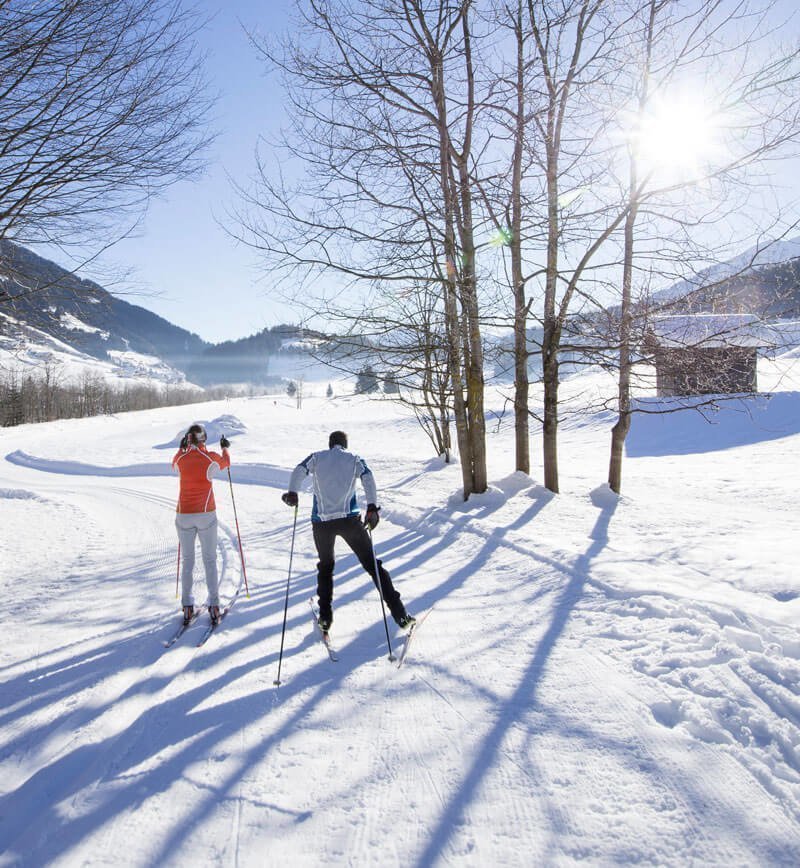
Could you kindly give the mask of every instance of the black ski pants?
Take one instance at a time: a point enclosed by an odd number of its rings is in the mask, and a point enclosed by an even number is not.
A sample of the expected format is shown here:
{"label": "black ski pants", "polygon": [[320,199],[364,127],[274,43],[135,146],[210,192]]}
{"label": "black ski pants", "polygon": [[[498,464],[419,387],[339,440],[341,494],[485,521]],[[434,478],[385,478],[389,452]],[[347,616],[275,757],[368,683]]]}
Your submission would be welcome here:
{"label": "black ski pants", "polygon": [[[313,536],[319,559],[318,568],[317,590],[321,617],[332,618],[333,577],[335,562],[334,550],[336,538],[341,537],[357,557],[363,568],[370,574],[378,588],[378,581],[375,575],[375,563],[371,538],[358,515],[325,521],[312,522]],[[380,590],[394,620],[398,621],[406,614],[400,595],[394,587],[389,573],[378,559],[378,567],[380,578]]]}

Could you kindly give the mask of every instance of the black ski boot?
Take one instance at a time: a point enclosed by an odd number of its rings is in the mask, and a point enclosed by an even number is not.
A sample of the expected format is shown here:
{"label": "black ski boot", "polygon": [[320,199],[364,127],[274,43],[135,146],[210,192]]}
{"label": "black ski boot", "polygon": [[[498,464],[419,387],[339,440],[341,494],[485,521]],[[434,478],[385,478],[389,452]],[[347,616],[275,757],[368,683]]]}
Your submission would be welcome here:
{"label": "black ski boot", "polygon": [[397,619],[398,626],[402,629],[407,629],[413,626],[416,622],[416,618],[415,618],[407,613],[404,613],[401,617]]}

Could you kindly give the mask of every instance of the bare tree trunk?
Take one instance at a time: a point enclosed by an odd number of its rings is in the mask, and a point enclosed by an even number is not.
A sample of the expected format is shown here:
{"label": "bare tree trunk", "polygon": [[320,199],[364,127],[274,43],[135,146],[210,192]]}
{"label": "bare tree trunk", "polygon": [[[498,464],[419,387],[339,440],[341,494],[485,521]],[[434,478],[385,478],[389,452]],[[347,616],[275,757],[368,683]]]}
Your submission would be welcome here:
{"label": "bare tree trunk", "polygon": [[452,281],[448,281],[446,292],[447,296],[445,306],[447,320],[446,324],[448,352],[448,367],[453,390],[454,419],[462,473],[463,495],[465,501],[473,491],[472,456],[466,405],[464,398],[464,386],[462,375],[463,370],[461,344],[458,325],[459,321],[455,296],[455,288]]}
{"label": "bare tree trunk", "polygon": [[548,130],[547,190],[548,200],[547,256],[543,324],[542,359],[544,398],[543,443],[544,484],[547,489],[555,493],[559,492],[557,439],[558,435],[559,387],[559,370],[558,353],[561,337],[561,328],[556,313],[556,294],[557,290],[559,221],[558,208],[558,152],[553,143],[555,138],[555,116],[551,115],[552,120]]}
{"label": "bare tree trunk", "polygon": [[[631,426],[631,382],[632,370],[631,347],[632,315],[632,292],[635,227],[638,215],[638,174],[636,153],[631,149],[629,159],[629,209],[625,219],[622,278],[622,294],[620,310],[618,371],[618,419],[612,429],[608,481],[610,488],[617,494],[621,493],[622,468],[625,442]],[[645,54],[639,98],[639,111],[641,115],[647,102],[649,89],[649,80],[654,28],[657,4],[656,0],[651,0],[646,33]]]}
{"label": "bare tree trunk", "polygon": [[469,45],[469,27],[465,8],[462,19],[465,46],[464,55],[465,69],[471,86],[464,141],[461,153],[457,152],[450,137],[442,59],[438,53],[431,51],[431,85],[433,101],[437,112],[440,166],[439,174],[445,217],[445,254],[447,273],[445,311],[449,365],[454,397],[454,414],[461,463],[464,501],[473,493],[483,493],[488,486],[485,441],[483,351],[480,332],[475,267],[475,254],[471,206],[472,186],[468,164],[471,148],[472,102],[472,60]]}
{"label": "bare tree trunk", "polygon": [[[553,338],[545,339],[551,348],[547,353],[543,352],[544,417],[543,426],[543,448],[544,482],[546,488],[555,493],[559,493],[559,479],[557,439],[558,431],[558,401],[559,369],[557,345]],[[545,334],[548,330],[545,325]]]}
{"label": "bare tree trunk", "polygon": [[[618,389],[618,419],[612,429],[608,483],[612,490],[619,494],[621,489],[623,454],[625,441],[631,426],[631,372],[632,368],[631,355],[631,306],[634,230],[637,212],[633,206],[626,217],[624,233],[623,276],[622,300],[620,317]],[[635,187],[635,173],[632,179]]]}
{"label": "bare tree trunk", "polygon": [[516,59],[516,122],[512,169],[510,248],[512,289],[514,302],[514,362],[515,378],[514,401],[515,435],[515,470],[530,474],[528,349],[527,330],[528,306],[526,299],[522,254],[522,170],[523,152],[526,135],[525,108],[525,72],[523,46],[522,5],[520,1],[517,12],[516,21],[517,54]]}

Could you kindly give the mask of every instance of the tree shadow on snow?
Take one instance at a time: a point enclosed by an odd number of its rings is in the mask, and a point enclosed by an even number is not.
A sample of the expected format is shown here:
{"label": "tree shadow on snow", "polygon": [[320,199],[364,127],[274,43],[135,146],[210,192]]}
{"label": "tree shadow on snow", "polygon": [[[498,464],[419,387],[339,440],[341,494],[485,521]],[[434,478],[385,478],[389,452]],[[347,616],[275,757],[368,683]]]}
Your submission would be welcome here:
{"label": "tree shadow on snow", "polygon": [[[0,846],[10,856],[43,864],[81,844],[114,819],[132,814],[143,802],[169,790],[201,758],[213,758],[223,743],[272,713],[278,701],[273,683],[279,650],[273,616],[283,611],[285,582],[277,580],[253,593],[248,605],[233,610],[255,629],[230,631],[224,643],[217,637],[204,655],[193,655],[179,672],[154,672],[143,678],[134,676],[125,690],[103,703],[82,703],[70,713],[68,701],[112,673],[157,665],[162,653],[151,632],[140,630],[121,639],[118,635],[106,637],[98,645],[28,671],[1,685],[4,696],[13,698],[7,715],[23,725],[15,728],[20,735],[0,747],[0,759],[33,751],[52,738],[64,735],[68,746],[30,775],[21,786],[0,796]],[[209,775],[198,787],[206,792],[180,820],[168,827],[152,864],[160,864],[174,856],[189,834],[227,798],[236,799],[236,789],[245,773],[294,732],[331,690],[335,690],[350,671],[347,666],[333,667],[321,654],[318,660],[280,686],[280,701],[284,706],[303,696],[303,700],[284,722],[239,757],[234,769]],[[68,733],[82,733],[125,701],[153,698],[119,733],[74,744]],[[201,674],[243,648],[249,650],[245,662],[229,666],[174,696],[159,696],[183,672]],[[293,617],[287,627],[287,639],[294,633],[284,650],[284,679],[288,660],[313,641],[309,631],[298,640],[294,629],[302,622],[313,628],[309,617]],[[253,675],[263,687],[209,706],[208,699],[242,678]],[[250,800],[254,807],[274,811],[301,823],[311,814],[285,805]],[[39,726],[24,726],[28,716],[49,706],[67,710]],[[304,587],[292,592],[293,607],[308,593]],[[80,806],[65,814],[60,807],[66,803]],[[197,629],[186,634],[190,641],[200,635]],[[142,653],[142,641],[153,643]]]}
{"label": "tree shadow on snow", "polygon": [[[277,569],[251,589],[251,599],[238,603],[222,630],[200,653],[187,655],[184,665],[168,650],[164,667],[157,639],[168,636],[175,619],[164,620],[156,631],[140,628],[98,635],[93,641],[47,654],[46,658],[0,684],[5,700],[2,721],[16,736],[0,748],[0,759],[35,753],[43,744],[63,736],[65,745],[15,789],[0,796],[0,846],[13,859],[44,864],[84,843],[115,821],[133,824],[126,832],[137,832],[136,810],[147,801],[170,792],[177,782],[188,778],[195,792],[189,805],[171,804],[176,816],[152,831],[153,850],[146,856],[151,864],[163,864],[227,802],[243,801],[264,814],[265,822],[307,823],[318,808],[299,809],[289,793],[285,800],[241,796],[241,784],[249,773],[307,725],[319,726],[313,716],[331,692],[342,687],[353,669],[385,653],[377,594],[371,581],[349,553],[338,562],[337,607],[368,598],[375,602],[375,617],[342,650],[342,661],[331,666],[315,636],[310,609],[302,603],[314,592],[314,574],[299,569],[289,585],[289,611],[283,661],[283,685],[274,688],[288,575]],[[470,805],[479,797],[482,781],[496,762],[510,729],[537,704],[537,695],[547,663],[583,593],[592,560],[605,546],[617,499],[599,488],[592,499],[599,512],[588,550],[570,566],[539,557],[539,562],[563,575],[550,621],[512,695],[497,708],[496,718],[461,783],[444,808],[416,864],[427,867],[445,856],[448,843]],[[535,491],[532,503],[511,525],[493,528],[470,563],[406,602],[419,611],[451,594],[487,565],[499,543],[515,546],[505,535],[530,523],[552,498],[547,492]],[[458,540],[471,515],[458,516],[440,538],[409,529],[379,543],[379,553],[395,576],[421,567]],[[101,702],[83,700],[70,710],[70,703],[114,673],[124,681]],[[106,735],[105,714],[129,708],[131,717]],[[333,796],[324,769],[320,772],[325,797],[318,810]],[[244,680],[248,688],[227,699],[224,690]],[[58,711],[41,724],[35,718],[49,709]],[[197,676],[189,687],[176,680],[187,674]],[[554,588],[531,588],[531,594],[552,593]],[[233,751],[227,746],[237,737],[242,748]],[[188,643],[199,634],[189,630]]]}
{"label": "tree shadow on snow", "polygon": [[[430,866],[442,858],[454,830],[458,828],[469,806],[478,796],[483,779],[494,766],[502,749],[503,741],[519,718],[519,709],[523,707],[529,710],[536,705],[538,692],[548,660],[565,630],[575,606],[582,597],[592,560],[602,551],[608,540],[608,529],[618,502],[616,498],[605,498],[601,493],[592,499],[599,508],[599,513],[591,535],[592,543],[567,571],[567,580],[559,592],[548,627],[536,646],[534,652],[516,688],[497,710],[495,721],[479,747],[471,766],[430,834],[428,844],[415,863],[420,866]],[[497,543],[493,539],[484,549],[487,558]],[[539,512],[546,500],[532,511]],[[532,516],[528,515],[525,521],[530,521]],[[517,526],[526,522],[516,521]]]}

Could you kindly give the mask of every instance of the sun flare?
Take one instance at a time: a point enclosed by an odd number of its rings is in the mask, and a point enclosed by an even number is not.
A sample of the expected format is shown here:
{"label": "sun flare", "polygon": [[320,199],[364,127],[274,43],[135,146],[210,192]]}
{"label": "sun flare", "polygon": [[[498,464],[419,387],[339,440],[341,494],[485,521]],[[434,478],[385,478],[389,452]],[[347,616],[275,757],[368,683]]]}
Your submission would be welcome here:
{"label": "sun flare", "polygon": [[669,99],[663,98],[653,102],[644,113],[632,138],[638,156],[642,163],[654,169],[696,170],[713,159],[720,150],[720,132],[716,114],[713,108],[699,96],[683,95]]}

